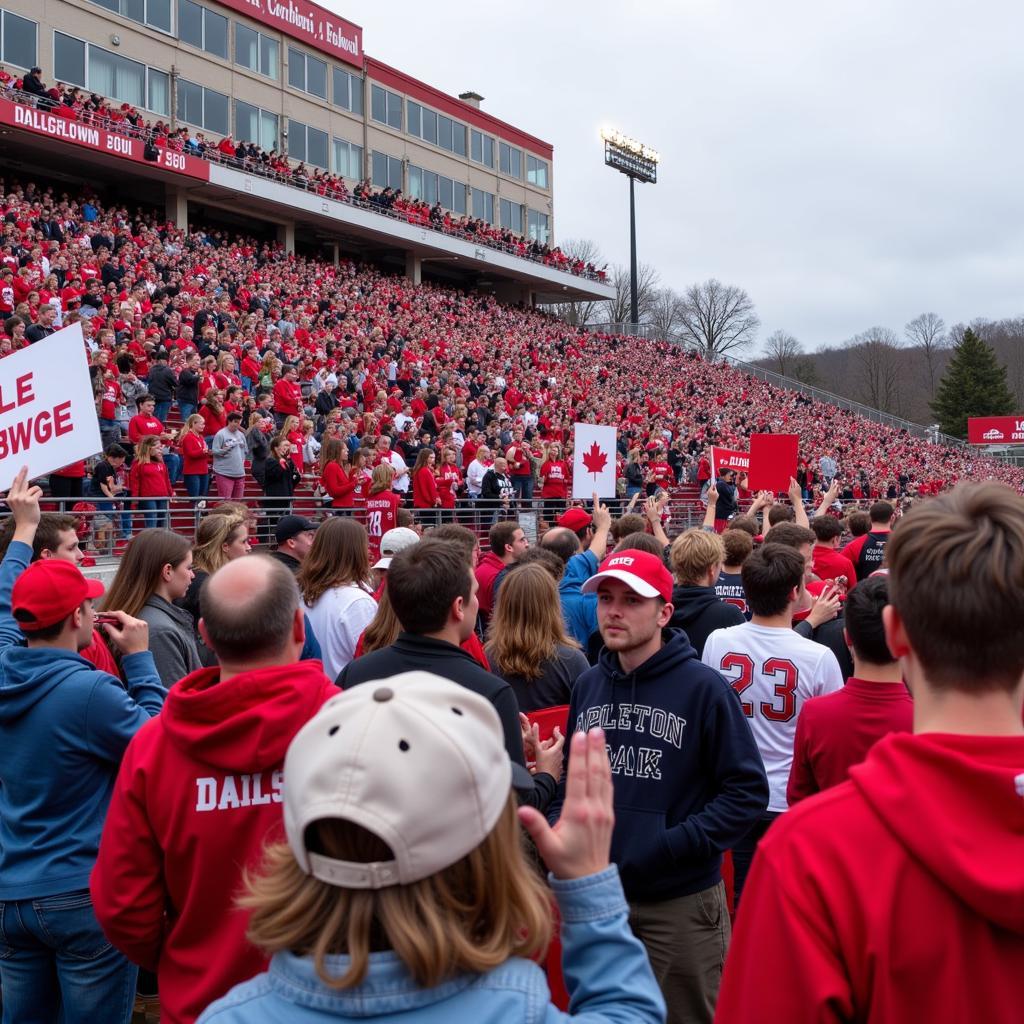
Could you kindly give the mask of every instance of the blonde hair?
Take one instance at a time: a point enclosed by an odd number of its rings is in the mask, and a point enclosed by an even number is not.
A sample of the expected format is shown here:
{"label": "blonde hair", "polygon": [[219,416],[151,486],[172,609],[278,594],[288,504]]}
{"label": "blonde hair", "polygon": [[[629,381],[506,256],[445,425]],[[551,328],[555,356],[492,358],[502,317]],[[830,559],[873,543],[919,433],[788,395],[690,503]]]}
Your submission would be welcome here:
{"label": "blonde hair", "polygon": [[189,432],[195,428],[199,428],[201,430],[205,428],[205,421],[203,417],[196,412],[187,418],[178,434],[177,440],[180,442]]}
{"label": "blonde hair", "polygon": [[240,529],[248,529],[247,518],[234,512],[222,513],[215,510],[208,515],[200,522],[196,532],[193,553],[193,566],[196,571],[202,571],[212,574],[229,562],[223,550],[223,546],[232,542]]}
{"label": "blonde hair", "polygon": [[386,585],[378,600],[377,611],[362,635],[362,642],[361,653],[365,655],[389,646],[395,642],[402,629],[401,623],[391,604]]}
{"label": "blonde hair", "polygon": [[540,564],[527,564],[510,569],[502,582],[488,632],[486,651],[489,661],[499,673],[532,680],[541,677],[544,662],[555,656],[558,645],[579,646],[566,634],[557,587],[550,573]]}
{"label": "blonde hair", "polygon": [[162,438],[158,435],[144,435],[136,445],[135,460],[142,464],[146,464],[152,462],[154,458],[152,450],[158,443],[162,443]]}
{"label": "blonde hair", "polygon": [[372,470],[371,481],[368,493],[373,494],[390,490],[396,473],[395,469],[390,463],[382,462]]}
{"label": "blonde hair", "polygon": [[[366,977],[371,953],[392,949],[420,987],[431,988],[456,974],[482,974],[498,967],[512,957],[537,958],[547,949],[551,931],[549,894],[524,854],[516,813],[516,797],[511,795],[494,829],[477,848],[451,866],[421,881],[379,889],[346,889],[331,885],[302,872],[288,844],[269,845],[259,875],[245,875],[245,891],[237,903],[251,914],[247,938],[269,955],[284,951],[312,958],[319,980],[335,991],[357,987]],[[365,862],[393,859],[393,853],[381,839],[354,823],[329,819],[314,823],[309,829],[310,849],[338,859]],[[326,957],[338,954],[349,956],[349,968],[339,977],[327,973]]]}
{"label": "blonde hair", "polygon": [[724,562],[725,553],[722,541],[718,534],[698,528],[690,528],[678,536],[672,544],[670,554],[671,568],[678,584],[686,586],[698,585],[712,567]]}

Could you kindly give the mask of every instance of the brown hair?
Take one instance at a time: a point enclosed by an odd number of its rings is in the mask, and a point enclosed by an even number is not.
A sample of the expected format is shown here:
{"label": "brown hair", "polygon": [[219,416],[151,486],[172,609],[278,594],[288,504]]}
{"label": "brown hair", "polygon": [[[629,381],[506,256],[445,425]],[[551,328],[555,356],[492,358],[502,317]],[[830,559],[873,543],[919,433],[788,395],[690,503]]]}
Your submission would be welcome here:
{"label": "brown hair", "polygon": [[894,507],[890,502],[882,500],[872,504],[869,511],[869,518],[872,525],[888,525],[894,514]]}
{"label": "brown hair", "polygon": [[462,550],[468,563],[472,564],[473,553],[477,549],[478,543],[477,535],[468,528],[456,523],[447,523],[431,529],[427,534],[427,538],[452,544]]}
{"label": "brown hair", "polygon": [[745,532],[752,538],[758,536],[760,532],[756,519],[748,515],[734,517],[729,523],[729,530],[739,530]]}
{"label": "brown hair", "polygon": [[741,529],[730,528],[721,533],[726,565],[741,566],[753,549],[753,539],[749,533]]}
{"label": "brown hair", "polygon": [[472,590],[472,574],[463,552],[449,543],[428,538],[403,550],[393,557],[388,570],[388,590],[392,605],[404,629],[415,634],[429,634],[441,630],[446,624],[452,604],[458,596],[468,603]]}
{"label": "brown hair", "polygon": [[1024,615],[1024,501],[1004,485],[991,482],[965,485],[918,505],[903,518],[886,545],[890,600],[899,613],[910,642],[930,682],[936,688],[980,692],[1015,689],[1024,673],[1024,633],[1020,625]]}
{"label": "brown hair", "polygon": [[313,543],[297,574],[297,582],[306,604],[312,606],[328,590],[347,585],[364,586],[370,572],[367,534],[362,524],[350,517],[330,517],[316,531]]}
{"label": "brown hair", "polygon": [[164,565],[176,567],[187,557],[192,547],[188,539],[167,529],[151,528],[143,530],[130,541],[125,549],[115,577],[103,600],[103,610],[120,610],[135,618],[158,586]]}
{"label": "brown hair", "polygon": [[656,556],[663,560],[664,546],[654,536],[645,532],[633,532],[622,537],[615,546],[612,553],[616,554],[628,550],[639,550]]}
{"label": "brown hair", "polygon": [[826,542],[841,536],[842,532],[842,525],[835,517],[826,514],[816,516],[811,522],[811,529],[815,536],[817,542]]}
{"label": "brown hair", "polygon": [[800,526],[794,523],[786,522],[772,528],[766,539],[769,543],[784,545],[797,549],[808,544],[813,545],[816,539],[815,535],[809,528]]}
{"label": "brown hair", "polygon": [[767,517],[768,525],[773,526],[786,522],[793,522],[795,518],[795,509],[790,505],[777,504],[771,506],[768,510]]}
{"label": "brown hair", "polygon": [[870,530],[871,523],[868,513],[862,510],[855,510],[847,516],[846,526],[852,537],[856,538],[867,534]]}
{"label": "brown hair", "polygon": [[229,561],[223,550],[224,545],[229,544],[236,539],[240,531],[248,529],[247,518],[237,513],[215,510],[201,520],[196,531],[193,553],[193,569],[211,574],[215,572]]}
{"label": "brown hair", "polygon": [[402,629],[402,625],[392,605],[385,585],[378,600],[376,613],[364,631],[361,640],[361,654],[365,655],[389,646],[394,643]]}
{"label": "brown hair", "polygon": [[647,521],[644,516],[634,513],[624,515],[612,523],[609,532],[612,541],[616,543],[631,533],[642,533],[646,532]]}
{"label": "brown hair", "polygon": [[489,625],[486,649],[488,660],[499,674],[517,676],[530,681],[541,676],[544,663],[555,656],[558,645],[579,646],[566,635],[556,582],[540,564],[517,567],[506,575],[499,589],[493,615]]}
{"label": "brown hair", "polygon": [[747,603],[754,614],[760,616],[775,616],[785,611],[789,603],[789,593],[795,589],[799,590],[803,584],[805,567],[803,558],[795,548],[769,540],[750,555],[743,564],[741,575]]}
{"label": "brown hair", "polygon": [[488,539],[491,552],[500,557],[504,557],[506,548],[512,544],[516,530],[520,528],[520,523],[513,521],[503,521],[494,524],[489,530]]}
{"label": "brown hair", "polygon": [[671,567],[677,583],[683,586],[697,586],[712,567],[720,565],[724,560],[725,553],[723,544],[718,534],[699,528],[691,528],[679,535],[672,544],[670,553]]}
{"label": "brown hair", "polygon": [[[32,546],[32,561],[38,560],[44,550],[56,550],[60,544],[60,532],[77,532],[77,519],[71,515],[52,513],[41,513]],[[6,554],[17,525],[13,516],[8,516],[0,529],[0,559]]]}
{"label": "brown hair", "polygon": [[[245,875],[246,890],[238,904],[251,913],[247,938],[268,954],[285,951],[311,957],[321,982],[338,991],[358,986],[366,976],[371,952],[393,950],[420,987],[430,988],[458,974],[484,974],[513,957],[536,959],[547,947],[551,930],[548,892],[523,853],[514,795],[510,798],[494,829],[477,848],[449,867],[419,882],[376,889],[342,889],[303,873],[286,843],[268,846],[259,875]],[[307,830],[307,848],[333,858],[362,862],[394,859],[392,851],[381,839],[354,823],[332,819],[317,821]],[[350,958],[348,970],[339,977],[327,973],[326,957],[343,953]]]}

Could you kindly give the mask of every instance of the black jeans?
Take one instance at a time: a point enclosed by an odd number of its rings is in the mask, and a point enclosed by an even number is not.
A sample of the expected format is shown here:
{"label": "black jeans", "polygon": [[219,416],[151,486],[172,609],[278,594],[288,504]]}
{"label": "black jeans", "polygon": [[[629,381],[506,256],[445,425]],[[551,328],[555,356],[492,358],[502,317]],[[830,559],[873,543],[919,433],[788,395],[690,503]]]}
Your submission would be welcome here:
{"label": "black jeans", "polygon": [[738,911],[742,891],[758,844],[776,818],[780,816],[779,812],[767,812],[757,821],[743,838],[733,846],[734,886],[734,911]]}

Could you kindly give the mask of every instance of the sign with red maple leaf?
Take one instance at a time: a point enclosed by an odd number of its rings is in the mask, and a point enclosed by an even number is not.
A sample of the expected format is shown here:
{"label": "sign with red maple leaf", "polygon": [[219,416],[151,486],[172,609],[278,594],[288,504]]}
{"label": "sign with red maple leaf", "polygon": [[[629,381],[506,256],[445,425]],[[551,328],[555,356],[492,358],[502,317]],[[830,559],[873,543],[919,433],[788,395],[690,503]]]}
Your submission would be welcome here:
{"label": "sign with red maple leaf", "polygon": [[616,427],[577,423],[574,428],[573,498],[589,498],[596,492],[600,498],[610,498],[616,495]]}

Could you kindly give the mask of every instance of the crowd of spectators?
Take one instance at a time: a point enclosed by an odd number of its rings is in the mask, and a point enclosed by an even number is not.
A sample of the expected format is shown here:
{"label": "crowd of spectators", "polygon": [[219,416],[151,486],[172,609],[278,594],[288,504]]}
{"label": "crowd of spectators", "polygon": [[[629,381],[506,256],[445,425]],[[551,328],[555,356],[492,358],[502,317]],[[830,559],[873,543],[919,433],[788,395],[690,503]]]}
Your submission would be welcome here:
{"label": "crowd of spectators", "polygon": [[55,115],[150,143],[156,147],[226,164],[300,188],[332,200],[349,203],[525,258],[577,275],[604,282],[607,270],[564,253],[560,247],[521,235],[477,217],[461,215],[443,208],[440,203],[429,204],[392,187],[376,188],[369,179],[357,182],[351,190],[342,176],[292,158],[277,149],[266,150],[252,141],[225,136],[219,140],[198,129],[182,126],[175,129],[163,120],[148,121],[131,104],[114,102],[98,94],[59,82],[47,88],[36,69],[18,79],[0,67],[0,88]]}

